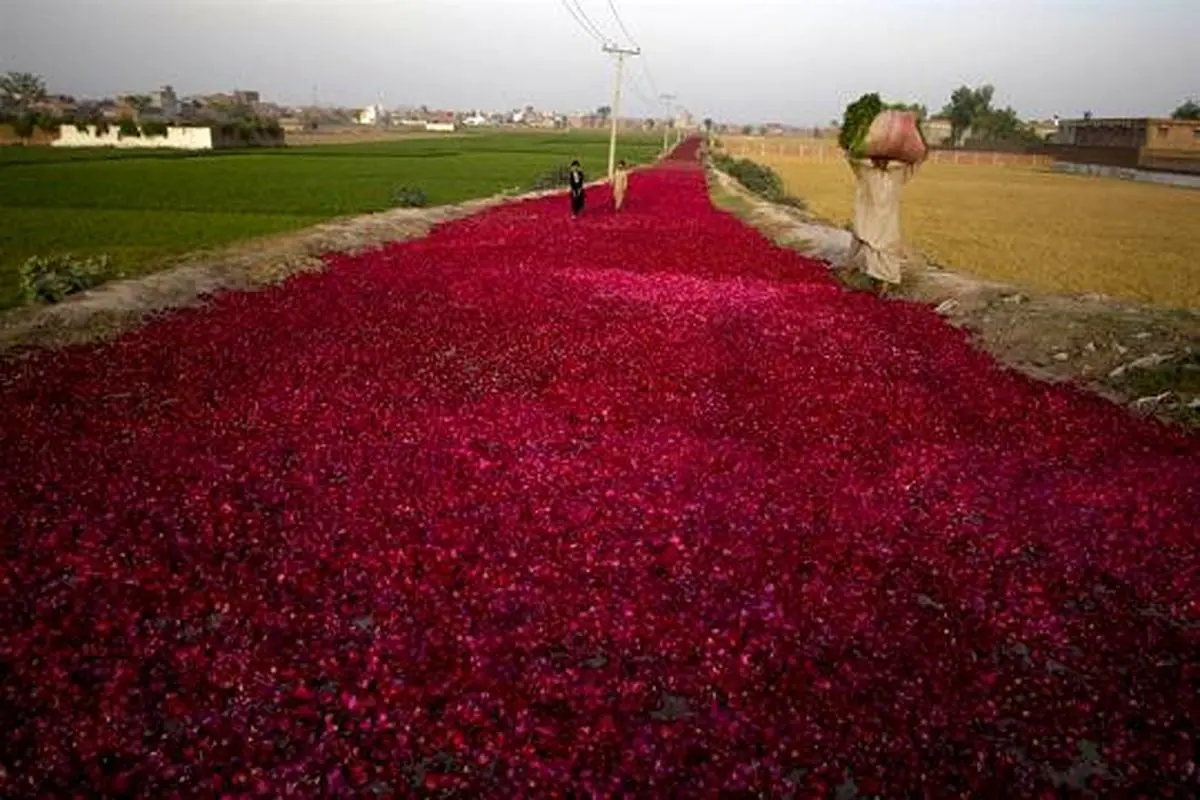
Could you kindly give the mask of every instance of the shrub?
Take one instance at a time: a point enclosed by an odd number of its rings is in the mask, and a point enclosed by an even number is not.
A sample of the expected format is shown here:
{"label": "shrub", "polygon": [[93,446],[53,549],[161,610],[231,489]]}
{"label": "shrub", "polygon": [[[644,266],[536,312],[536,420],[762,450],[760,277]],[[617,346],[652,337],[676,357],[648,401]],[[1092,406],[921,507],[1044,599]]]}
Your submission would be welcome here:
{"label": "shrub", "polygon": [[806,207],[801,199],[787,194],[781,177],[771,168],[747,159],[735,159],[722,153],[712,156],[712,163],[719,170],[731,176],[751,192],[769,201],[802,209]]}
{"label": "shrub", "polygon": [[30,114],[23,114],[14,118],[11,123],[15,135],[22,139],[27,139],[32,137],[37,126],[37,121],[35,116]]}
{"label": "shrub", "polygon": [[103,136],[108,134],[111,128],[108,122],[102,120],[96,123],[96,136]]}
{"label": "shrub", "polygon": [[149,121],[141,124],[141,132],[143,136],[150,137],[164,137],[168,135],[168,123],[161,121]]}
{"label": "shrub", "polygon": [[120,276],[113,269],[109,257],[105,255],[95,258],[81,259],[68,254],[52,256],[33,256],[20,267],[20,276],[22,291],[27,302],[57,303],[69,295],[91,288],[110,278]]}
{"label": "shrub", "polygon": [[118,124],[118,129],[120,138],[135,138],[141,136],[141,130],[138,125],[133,119],[127,117],[121,119]]}
{"label": "shrub", "polygon": [[37,114],[34,121],[36,127],[47,133],[56,133],[60,130],[62,123],[61,119],[47,114]]}
{"label": "shrub", "polygon": [[862,157],[865,146],[866,135],[873,121],[886,107],[878,93],[865,94],[847,106],[845,110],[838,141],[841,148],[848,153],[857,157]]}
{"label": "shrub", "polygon": [[420,188],[402,187],[393,192],[393,206],[400,208],[424,208],[427,204],[427,198],[424,191]]}
{"label": "shrub", "polygon": [[555,189],[569,184],[570,166],[564,164],[556,167],[535,177],[532,183],[532,190],[539,191]]}
{"label": "shrub", "polygon": [[273,119],[259,119],[256,124],[257,132],[266,137],[272,139],[276,139],[283,136],[283,131],[282,127],[278,121]]}
{"label": "shrub", "polygon": [[89,130],[90,122],[86,120],[77,120],[74,122],[74,126],[78,132],[83,133],[87,133]]}

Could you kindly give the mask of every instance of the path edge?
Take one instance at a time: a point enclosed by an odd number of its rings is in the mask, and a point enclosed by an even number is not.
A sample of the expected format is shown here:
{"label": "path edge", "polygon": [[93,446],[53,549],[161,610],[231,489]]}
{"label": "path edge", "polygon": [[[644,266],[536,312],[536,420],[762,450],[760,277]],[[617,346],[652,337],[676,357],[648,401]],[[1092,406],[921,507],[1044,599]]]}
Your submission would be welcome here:
{"label": "path edge", "polygon": [[110,341],[165,314],[202,305],[212,296],[229,291],[260,291],[282,284],[293,276],[326,270],[328,256],[359,254],[425,236],[441,224],[470,217],[499,206],[561,195],[561,188],[512,194],[504,193],[454,204],[417,209],[400,209],[336,218],[296,231],[246,239],[215,249],[198,251],[167,260],[163,269],[134,278],[113,280],[52,305],[28,305],[0,312],[0,360],[10,360],[41,350]]}
{"label": "path edge", "polygon": [[[1200,311],[1162,308],[1099,294],[1074,295],[1049,293],[978,278],[936,265],[914,250],[908,252],[905,265],[905,280],[888,300],[915,303],[931,307],[950,324],[967,331],[974,346],[990,355],[1000,364],[1042,382],[1071,384],[1137,413],[1200,432]],[[851,232],[798,209],[772,202],[753,194],[711,163],[706,164],[712,201],[775,243],[834,268],[845,262],[851,242]]]}

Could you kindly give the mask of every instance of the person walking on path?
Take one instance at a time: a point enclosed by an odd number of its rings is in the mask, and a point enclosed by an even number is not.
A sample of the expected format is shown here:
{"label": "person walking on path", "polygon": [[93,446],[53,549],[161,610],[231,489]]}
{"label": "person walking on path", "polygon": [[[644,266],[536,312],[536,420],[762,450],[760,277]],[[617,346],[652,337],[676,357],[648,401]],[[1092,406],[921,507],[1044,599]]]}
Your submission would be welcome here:
{"label": "person walking on path", "polygon": [[850,165],[856,180],[853,243],[848,266],[865,273],[877,286],[881,293],[900,283],[904,258],[901,236],[900,209],[900,190],[911,178],[915,171],[916,166],[882,158],[850,159]]}
{"label": "person walking on path", "polygon": [[572,217],[577,219],[583,211],[585,203],[585,177],[578,160],[573,160],[570,165],[569,174],[569,182],[571,209]]}
{"label": "person walking on path", "polygon": [[628,174],[626,162],[622,159],[618,164],[614,174],[612,186],[614,205],[615,210],[619,212],[623,208],[628,186]]}

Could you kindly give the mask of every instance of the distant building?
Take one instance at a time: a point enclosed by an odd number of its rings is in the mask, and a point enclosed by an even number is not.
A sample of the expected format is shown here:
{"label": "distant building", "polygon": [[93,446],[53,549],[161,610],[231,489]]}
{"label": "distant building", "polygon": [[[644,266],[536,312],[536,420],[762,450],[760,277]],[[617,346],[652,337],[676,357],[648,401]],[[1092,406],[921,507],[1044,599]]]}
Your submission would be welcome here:
{"label": "distant building", "polygon": [[179,115],[181,108],[180,101],[172,86],[167,85],[149,94],[152,108],[157,110],[164,116],[173,118]]}
{"label": "distant building", "polygon": [[60,118],[71,116],[79,108],[74,98],[64,95],[54,95],[40,101],[35,102],[30,105],[30,110]]}
{"label": "distant building", "polygon": [[260,92],[256,91],[240,90],[235,90],[232,92],[233,104],[241,106],[257,106],[261,101],[261,97]]}
{"label": "distant building", "polygon": [[932,145],[938,145],[949,144],[953,130],[952,122],[947,118],[943,117],[932,117],[921,123],[921,128],[927,142]]}
{"label": "distant building", "polygon": [[1191,121],[1160,118],[1091,118],[1060,121],[1054,142],[1077,149],[1077,154],[1067,149],[1063,157],[1069,160],[1083,160],[1104,165],[1200,173],[1200,121]]}
{"label": "distant building", "polygon": [[357,112],[355,116],[355,122],[360,125],[370,126],[382,124],[385,117],[385,112],[382,106],[376,104],[367,107]]}
{"label": "distant building", "polygon": [[595,129],[603,126],[605,122],[604,118],[595,114],[577,114],[568,115],[566,119],[566,127],[573,129]]}
{"label": "distant building", "polygon": [[1049,120],[1041,120],[1032,122],[1031,127],[1035,135],[1040,139],[1044,141],[1051,141],[1058,134],[1059,128],[1059,118],[1056,116]]}
{"label": "distant building", "polygon": [[1059,125],[1057,139],[1059,143],[1087,147],[1141,148],[1159,151],[1180,151],[1200,154],[1200,121],[1179,120],[1163,118],[1094,118],[1061,121]]}
{"label": "distant building", "polygon": [[489,124],[489,119],[485,116],[477,112],[476,112],[462,120],[463,125],[470,127],[481,127]]}

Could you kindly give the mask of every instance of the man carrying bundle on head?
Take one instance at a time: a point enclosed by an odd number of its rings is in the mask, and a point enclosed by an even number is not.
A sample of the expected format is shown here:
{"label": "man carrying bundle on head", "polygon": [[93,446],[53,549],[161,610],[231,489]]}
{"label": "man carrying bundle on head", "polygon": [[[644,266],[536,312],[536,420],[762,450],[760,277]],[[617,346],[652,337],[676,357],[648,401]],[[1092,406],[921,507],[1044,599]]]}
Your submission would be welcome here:
{"label": "man carrying bundle on head", "polygon": [[847,108],[839,141],[845,151],[856,179],[853,243],[847,267],[865,274],[881,293],[900,283],[904,258],[900,229],[900,191],[927,155],[927,149],[914,112],[887,109],[876,93],[864,96]]}

